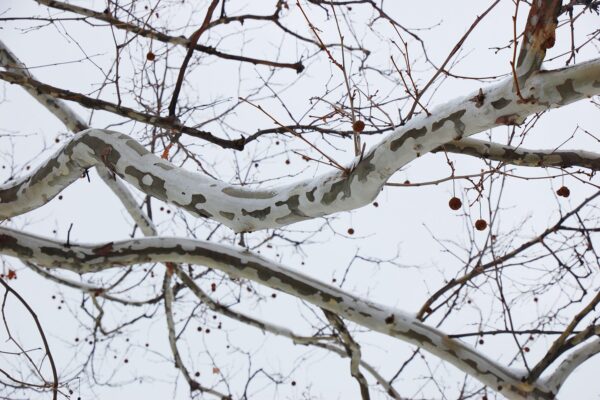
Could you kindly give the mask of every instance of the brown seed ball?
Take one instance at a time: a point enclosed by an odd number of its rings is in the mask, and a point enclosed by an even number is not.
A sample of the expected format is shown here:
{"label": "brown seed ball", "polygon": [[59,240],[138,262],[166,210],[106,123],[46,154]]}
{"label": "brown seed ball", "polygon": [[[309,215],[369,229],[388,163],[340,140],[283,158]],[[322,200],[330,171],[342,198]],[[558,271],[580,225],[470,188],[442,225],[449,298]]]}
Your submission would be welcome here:
{"label": "brown seed ball", "polygon": [[347,231],[347,232],[349,235],[353,235],[355,231],[354,230],[353,228],[349,228]]}
{"label": "brown seed ball", "polygon": [[478,219],[475,223],[475,227],[478,231],[482,231],[486,229],[487,227],[487,223],[486,221],[482,219]]}
{"label": "brown seed ball", "polygon": [[483,345],[484,344],[484,340],[482,339],[480,339],[479,342],[480,345]]}
{"label": "brown seed ball", "polygon": [[462,201],[458,198],[456,197],[452,197],[449,201],[449,206],[452,210],[456,210],[460,209],[462,205]]}
{"label": "brown seed ball", "polygon": [[149,51],[146,56],[147,60],[150,61],[154,61],[156,57],[154,53],[151,51]]}
{"label": "brown seed ball", "polygon": [[558,189],[556,193],[557,193],[558,196],[565,197],[565,198],[569,197],[570,193],[570,191],[566,186],[562,186],[562,187]]}
{"label": "brown seed ball", "polygon": [[358,120],[354,122],[352,126],[354,132],[360,133],[364,130],[365,126],[365,124],[363,121],[359,120]]}

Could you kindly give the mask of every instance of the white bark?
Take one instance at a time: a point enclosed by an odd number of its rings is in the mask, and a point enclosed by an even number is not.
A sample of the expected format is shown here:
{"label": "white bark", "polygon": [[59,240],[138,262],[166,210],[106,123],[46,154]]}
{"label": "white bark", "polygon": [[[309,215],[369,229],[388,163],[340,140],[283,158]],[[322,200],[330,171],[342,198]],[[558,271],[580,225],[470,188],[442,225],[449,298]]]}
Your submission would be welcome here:
{"label": "white bark", "polygon": [[577,348],[561,363],[550,377],[546,381],[546,385],[551,388],[557,393],[571,373],[586,361],[600,352],[600,338],[595,338],[589,343]]}
{"label": "white bark", "polygon": [[44,165],[27,177],[21,178],[0,187],[0,218],[7,218],[21,214],[44,204],[77,178],[85,168],[103,164],[127,181],[144,192],[167,202],[176,204],[196,215],[214,219],[238,232],[280,227],[296,222],[360,207],[372,201],[392,174],[416,158],[444,144],[500,125],[520,123],[529,115],[554,107],[559,107],[600,93],[600,58],[592,61],[555,71],[541,71],[533,74],[521,92],[533,101],[522,102],[513,92],[513,80],[509,78],[480,92],[449,102],[433,110],[431,116],[420,115],[395,131],[361,158],[348,167],[347,172],[334,171],[313,179],[265,190],[255,190],[237,187],[197,174],[180,169],[150,153],[128,136],[104,130],[92,129],[79,134]]}
{"label": "white bark", "polygon": [[187,239],[169,238],[149,238],[107,243],[103,245],[65,245],[52,240],[0,227],[0,254],[8,255],[49,267],[65,268],[80,273],[94,272],[120,265],[136,264],[150,262],[166,262],[199,264],[222,271],[233,277],[249,279],[297,297],[370,329],[402,340],[420,347],[449,362],[486,385],[512,399],[550,399],[555,396],[544,384],[529,384],[521,381],[526,377],[514,370],[503,366],[481,354],[474,348],[458,340],[449,338],[446,334],[419,321],[414,316],[399,310],[376,304],[352,295],[247,251],[213,243]]}
{"label": "white bark", "polygon": [[[136,201],[129,190],[114,176],[101,166],[97,166],[98,173],[102,179],[113,192],[122,202],[126,210],[145,235],[148,236],[156,235],[156,230],[153,223],[146,214],[140,210]],[[28,93],[49,111],[55,115],[73,134],[89,128],[86,122],[78,115],[63,101],[29,88],[25,88]],[[0,66],[4,67],[6,70],[28,78],[34,78],[27,68],[5,44],[0,39]]]}

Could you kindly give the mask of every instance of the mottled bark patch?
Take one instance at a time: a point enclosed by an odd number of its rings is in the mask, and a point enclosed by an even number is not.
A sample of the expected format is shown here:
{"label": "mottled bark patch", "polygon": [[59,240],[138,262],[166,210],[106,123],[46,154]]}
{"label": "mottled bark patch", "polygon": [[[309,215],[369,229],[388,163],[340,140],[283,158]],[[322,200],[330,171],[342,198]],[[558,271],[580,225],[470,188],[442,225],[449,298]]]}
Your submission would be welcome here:
{"label": "mottled bark patch", "polygon": [[229,195],[233,197],[247,199],[270,199],[276,196],[276,192],[272,191],[248,191],[234,187],[230,187],[222,188],[222,192]]}
{"label": "mottled bark patch", "polygon": [[390,142],[390,150],[395,152],[396,151],[403,146],[404,142],[409,138],[416,139],[425,135],[427,131],[426,127],[411,129],[404,133],[401,137],[394,140]]}
{"label": "mottled bark patch", "polygon": [[[127,166],[124,171],[126,175],[132,176],[138,180],[138,184],[142,191],[147,193],[162,200],[168,200],[167,192],[165,186],[165,180],[153,175],[152,174],[152,178],[151,184],[144,183],[144,176],[149,174],[140,170],[132,166]],[[147,179],[146,182],[150,182]]]}
{"label": "mottled bark patch", "polygon": [[206,197],[203,195],[198,193],[192,195],[192,199],[190,203],[190,206],[196,207],[198,204],[202,204],[207,202]]}
{"label": "mottled bark patch", "polygon": [[463,136],[465,125],[461,120],[462,116],[466,113],[466,110],[460,110],[453,113],[448,116],[437,121],[432,124],[432,131],[434,132],[442,128],[444,124],[448,121],[452,122],[454,124],[454,128],[459,137]]}
{"label": "mottled bark patch", "polygon": [[[372,153],[365,158],[352,170],[348,176],[339,180],[331,185],[331,189],[323,195],[321,202],[322,204],[329,205],[335,201],[340,193],[342,193],[342,200],[351,197],[351,186],[354,179],[357,178],[359,182],[365,182],[371,172],[376,171],[376,166],[370,163],[374,157],[375,153]],[[375,196],[378,193],[374,193]]]}
{"label": "mottled bark patch", "polygon": [[4,234],[0,234],[0,249],[3,250],[8,249],[12,251],[16,254],[20,256],[25,256],[29,257],[33,256],[33,251],[29,247],[20,245],[17,239],[9,235]]}
{"label": "mottled bark patch", "polygon": [[3,203],[7,203],[16,202],[19,198],[18,194],[20,190],[23,186],[27,184],[27,180],[22,182],[7,189],[1,190],[0,191],[0,202]]}
{"label": "mottled bark patch", "polygon": [[316,191],[317,187],[316,187],[309,191],[305,193],[305,194],[307,198],[310,202],[314,202],[315,200],[314,192]]}
{"label": "mottled bark patch", "polygon": [[567,79],[563,84],[555,86],[560,95],[562,100],[559,104],[563,105],[567,104],[576,99],[580,98],[582,94],[576,91],[574,88],[572,79]]}
{"label": "mottled bark patch", "polygon": [[229,220],[233,220],[235,216],[235,214],[230,212],[220,211],[219,210],[219,214],[225,218]]}
{"label": "mottled bark patch", "polygon": [[149,153],[143,146],[136,141],[132,139],[128,139],[125,143],[129,147],[133,149],[139,156],[143,156]]}
{"label": "mottled bark patch", "polygon": [[195,213],[200,216],[206,218],[213,218],[213,215],[208,211],[204,209],[197,207],[196,208]]}
{"label": "mottled bark patch", "polygon": [[121,158],[121,154],[111,146],[111,145],[96,137],[91,135],[83,135],[80,140],[83,143],[90,147],[93,151],[98,160],[102,161],[110,170],[114,170],[114,167],[118,162]]}
{"label": "mottled bark patch", "polygon": [[290,213],[282,217],[276,219],[276,223],[290,223],[299,221],[303,220],[307,218],[306,214],[302,212],[299,208],[300,201],[299,200],[299,195],[293,195],[285,201],[279,201],[274,204],[279,207],[286,205]]}
{"label": "mottled bark patch", "polygon": [[501,98],[490,103],[495,109],[499,110],[504,108],[510,104],[511,102],[511,100],[505,98]]}
{"label": "mottled bark patch", "polygon": [[262,221],[263,220],[269,215],[271,211],[271,207],[266,207],[266,208],[258,210],[248,211],[244,209],[240,210],[242,211],[242,215],[246,216],[250,216],[254,218],[256,218]]}

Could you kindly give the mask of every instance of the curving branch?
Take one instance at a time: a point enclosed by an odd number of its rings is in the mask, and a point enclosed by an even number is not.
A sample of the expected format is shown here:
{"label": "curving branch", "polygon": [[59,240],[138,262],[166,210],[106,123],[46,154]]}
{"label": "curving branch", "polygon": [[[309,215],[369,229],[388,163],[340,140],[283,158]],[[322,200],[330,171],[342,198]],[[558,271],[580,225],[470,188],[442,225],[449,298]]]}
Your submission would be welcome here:
{"label": "curving branch", "polygon": [[558,167],[562,168],[575,167],[581,167],[590,169],[596,171],[600,170],[600,154],[588,151],[580,150],[535,150],[496,143],[473,138],[467,138],[447,143],[432,152],[447,151],[445,152],[467,155],[490,160],[498,161],[519,166],[536,167]]}
{"label": "curving branch", "polygon": [[148,238],[109,243],[101,245],[65,245],[56,241],[2,227],[0,227],[0,254],[8,255],[49,267],[62,268],[81,273],[95,272],[116,266],[152,262],[167,262],[201,264],[224,272],[233,277],[248,279],[294,296],[370,329],[402,340],[420,347],[450,363],[486,385],[513,399],[552,399],[555,395],[542,383],[528,383],[520,373],[489,359],[470,346],[418,321],[415,317],[399,310],[373,303],[318,281],[308,276],[291,270],[248,251],[213,243],[187,239],[171,238]]}
{"label": "curving branch", "polygon": [[[234,310],[215,301],[209,296],[195,283],[193,279],[178,267],[175,267],[174,270],[177,276],[192,292],[201,301],[212,310],[232,319],[245,324],[277,336],[285,337],[293,341],[294,344],[319,347],[342,357],[352,357],[348,353],[334,344],[322,342],[326,338],[318,336],[301,336],[295,333],[286,327],[277,325],[269,322],[252,317],[244,313]],[[399,400],[403,399],[400,395],[387,380],[382,377],[372,365],[360,358],[359,361],[360,366],[371,374],[376,381],[385,389],[386,393],[394,399]]]}
{"label": "curving branch", "polygon": [[[106,168],[98,165],[97,170],[100,177],[120,200],[128,213],[146,236],[151,236],[156,235],[156,230],[153,223],[147,215],[141,211],[136,201],[124,184],[109,173]],[[45,94],[37,90],[26,89],[29,94],[59,119],[71,132],[75,133],[90,128],[64,101]],[[0,65],[8,71],[29,79],[35,79],[28,69],[0,39]]]}
{"label": "curving branch", "polygon": [[586,361],[600,352],[600,338],[595,338],[594,340],[578,348],[569,355],[546,380],[548,386],[550,386],[556,393],[561,387],[574,370]]}
{"label": "curving branch", "polygon": [[343,171],[333,171],[316,178],[274,188],[257,190],[234,186],[180,169],[148,152],[145,148],[128,136],[105,130],[91,129],[77,135],[49,160],[30,175],[10,182],[0,187],[0,219],[18,215],[43,205],[80,176],[84,169],[101,164],[145,193],[183,208],[196,215],[214,219],[239,233],[285,226],[292,223],[357,208],[369,203],[376,197],[387,180],[398,170],[418,157],[446,143],[504,124],[519,124],[529,115],[554,107],[559,107],[600,93],[600,58],[582,64],[557,70],[539,72],[531,77],[525,90],[535,101],[522,102],[513,91],[512,79],[507,79],[472,95],[451,101],[434,109],[431,115],[415,117],[404,126],[399,128]]}

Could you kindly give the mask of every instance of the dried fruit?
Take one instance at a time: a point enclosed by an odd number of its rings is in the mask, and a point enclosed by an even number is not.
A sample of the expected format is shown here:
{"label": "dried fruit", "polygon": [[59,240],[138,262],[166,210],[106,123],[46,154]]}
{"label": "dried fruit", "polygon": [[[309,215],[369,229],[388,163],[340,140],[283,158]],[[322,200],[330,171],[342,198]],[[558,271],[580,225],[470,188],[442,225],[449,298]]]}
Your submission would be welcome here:
{"label": "dried fruit", "polygon": [[462,201],[458,198],[456,197],[452,197],[449,201],[449,206],[452,210],[456,210],[460,209],[462,205]]}
{"label": "dried fruit", "polygon": [[149,51],[146,56],[147,60],[150,61],[154,61],[156,57],[154,53],[151,51]]}
{"label": "dried fruit", "polygon": [[556,193],[557,193],[558,196],[565,197],[565,198],[569,197],[570,193],[570,191],[567,186],[562,186],[562,187],[558,189]]}
{"label": "dried fruit", "polygon": [[354,230],[353,228],[349,228],[347,231],[347,232],[349,235],[353,235],[355,231]]}
{"label": "dried fruit", "polygon": [[478,231],[482,231],[486,229],[487,227],[487,222],[483,219],[478,219],[475,223],[475,227]]}
{"label": "dried fruit", "polygon": [[364,130],[365,126],[365,124],[363,121],[359,120],[358,120],[354,122],[352,126],[354,132],[360,133]]}

